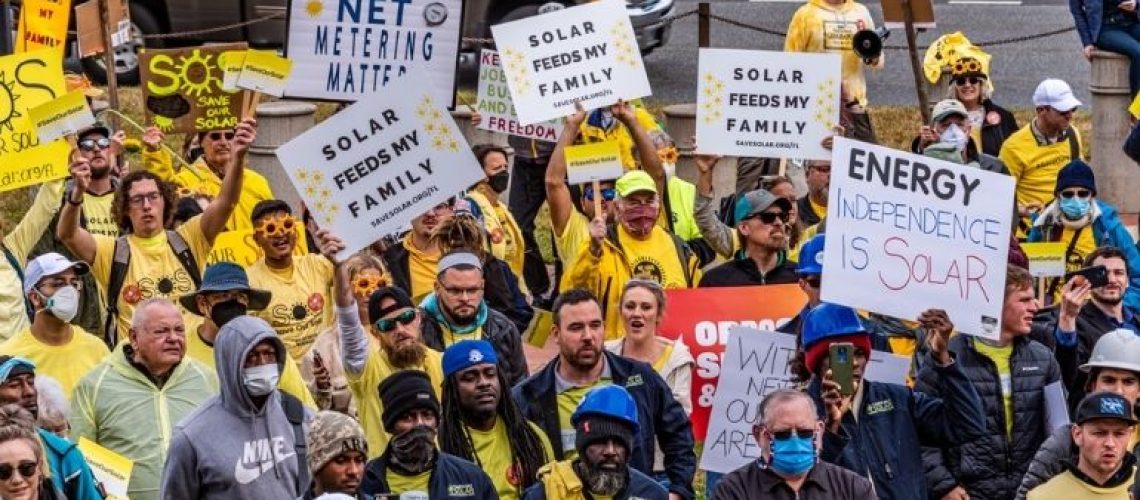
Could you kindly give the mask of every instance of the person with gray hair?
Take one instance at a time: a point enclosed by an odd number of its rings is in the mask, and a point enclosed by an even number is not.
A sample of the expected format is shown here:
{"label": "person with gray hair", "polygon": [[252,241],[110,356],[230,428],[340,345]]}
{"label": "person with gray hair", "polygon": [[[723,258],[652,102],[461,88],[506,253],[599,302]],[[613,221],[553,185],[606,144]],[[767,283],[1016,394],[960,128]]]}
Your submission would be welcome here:
{"label": "person with gray hair", "polygon": [[37,394],[37,402],[39,409],[37,420],[39,426],[67,440],[70,429],[68,401],[61,385],[54,378],[44,375],[35,378],[35,386]]}
{"label": "person with gray hair", "polygon": [[790,389],[779,389],[770,393],[761,401],[753,427],[753,436],[759,446],[761,455],[758,459],[726,475],[719,481],[712,497],[718,500],[744,499],[755,498],[812,500],[817,499],[841,500],[846,499],[872,500],[876,498],[872,485],[866,478],[844,468],[819,460],[824,424],[818,417],[817,408],[811,396],[806,393]]}

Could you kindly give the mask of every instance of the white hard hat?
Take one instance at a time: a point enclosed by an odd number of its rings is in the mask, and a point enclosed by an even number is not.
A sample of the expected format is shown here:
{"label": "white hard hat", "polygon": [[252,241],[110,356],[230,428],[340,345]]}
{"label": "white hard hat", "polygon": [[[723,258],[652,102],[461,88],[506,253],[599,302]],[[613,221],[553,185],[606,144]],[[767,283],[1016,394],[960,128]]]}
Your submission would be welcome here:
{"label": "white hard hat", "polygon": [[1130,330],[1121,328],[1106,333],[1098,339],[1087,362],[1079,367],[1082,372],[1089,372],[1091,368],[1110,368],[1131,371],[1140,374],[1140,336]]}

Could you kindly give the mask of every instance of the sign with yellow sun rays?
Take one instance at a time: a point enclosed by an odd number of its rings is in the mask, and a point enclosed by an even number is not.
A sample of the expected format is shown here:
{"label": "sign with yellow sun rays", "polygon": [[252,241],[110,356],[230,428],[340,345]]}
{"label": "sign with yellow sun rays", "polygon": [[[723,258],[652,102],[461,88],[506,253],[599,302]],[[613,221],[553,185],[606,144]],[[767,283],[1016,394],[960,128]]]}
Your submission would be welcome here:
{"label": "sign with yellow sun rays", "polygon": [[68,173],[69,144],[63,139],[41,144],[29,112],[31,108],[44,104],[64,95],[65,88],[62,70],[62,54],[53,50],[43,50],[34,52],[0,57],[0,191],[6,191],[65,177]]}
{"label": "sign with yellow sun rays", "polygon": [[587,110],[610,105],[621,99],[631,100],[651,95],[651,90],[625,4],[622,0],[603,0],[537,16],[492,26],[495,42],[500,51],[502,65],[520,122],[525,125],[568,116],[574,112],[574,102],[580,102]]}
{"label": "sign with yellow sun rays", "polygon": [[434,96],[431,88],[417,83],[427,80],[423,74],[393,82],[386,93],[369,95],[278,148],[276,154],[292,182],[321,227],[329,229],[344,240],[346,247],[339,255],[343,258],[404,227],[415,217],[485,178],[482,169],[449,113]]}
{"label": "sign with yellow sun rays", "polygon": [[420,84],[430,88],[434,100],[450,108],[454,106],[455,78],[463,15],[463,0],[380,1],[376,0],[289,0],[285,55],[294,62],[294,70],[286,89],[286,95],[292,97],[352,102],[374,93],[386,92],[397,81],[412,73],[423,75]]}
{"label": "sign with yellow sun rays", "polygon": [[833,129],[839,122],[841,62],[839,54],[813,54],[731,49],[702,48],[699,52],[699,70],[696,129],[698,149],[702,153],[734,156],[831,160],[831,151],[822,146],[823,140],[834,133]]}
{"label": "sign with yellow sun rays", "polygon": [[171,49],[143,49],[140,53],[140,67],[146,119],[167,133],[186,133],[233,128],[241,118],[243,93],[237,88],[223,89],[224,70],[221,55],[235,51],[245,51],[247,47],[245,43]]}

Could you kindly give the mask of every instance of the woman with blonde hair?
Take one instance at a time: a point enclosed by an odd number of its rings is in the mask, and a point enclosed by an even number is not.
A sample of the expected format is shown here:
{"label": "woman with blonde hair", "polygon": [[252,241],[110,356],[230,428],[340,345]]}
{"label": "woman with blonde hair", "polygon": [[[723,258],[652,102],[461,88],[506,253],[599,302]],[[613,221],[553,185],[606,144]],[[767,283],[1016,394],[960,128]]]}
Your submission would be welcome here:
{"label": "woman with blonde hair", "polygon": [[15,404],[0,406],[0,498],[7,500],[49,500],[66,499],[64,495],[56,490],[53,484],[44,474],[46,467],[43,450],[35,430],[35,419],[30,412]]}

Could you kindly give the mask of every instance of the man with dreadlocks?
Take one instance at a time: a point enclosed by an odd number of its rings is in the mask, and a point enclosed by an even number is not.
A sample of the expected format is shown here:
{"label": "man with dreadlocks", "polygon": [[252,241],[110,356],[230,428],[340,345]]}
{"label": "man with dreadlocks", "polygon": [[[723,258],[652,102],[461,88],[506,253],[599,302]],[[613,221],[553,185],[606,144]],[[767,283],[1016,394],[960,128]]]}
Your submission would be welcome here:
{"label": "man with dreadlocks", "polygon": [[444,375],[442,409],[442,420],[440,424],[439,443],[444,452],[475,462],[489,475],[501,499],[516,500],[526,488],[536,481],[538,470],[553,459],[554,455],[549,440],[537,425],[526,420],[510,397],[504,397],[503,390],[510,387],[500,367],[494,346],[484,340],[462,340],[450,346],[444,353],[442,361]]}

